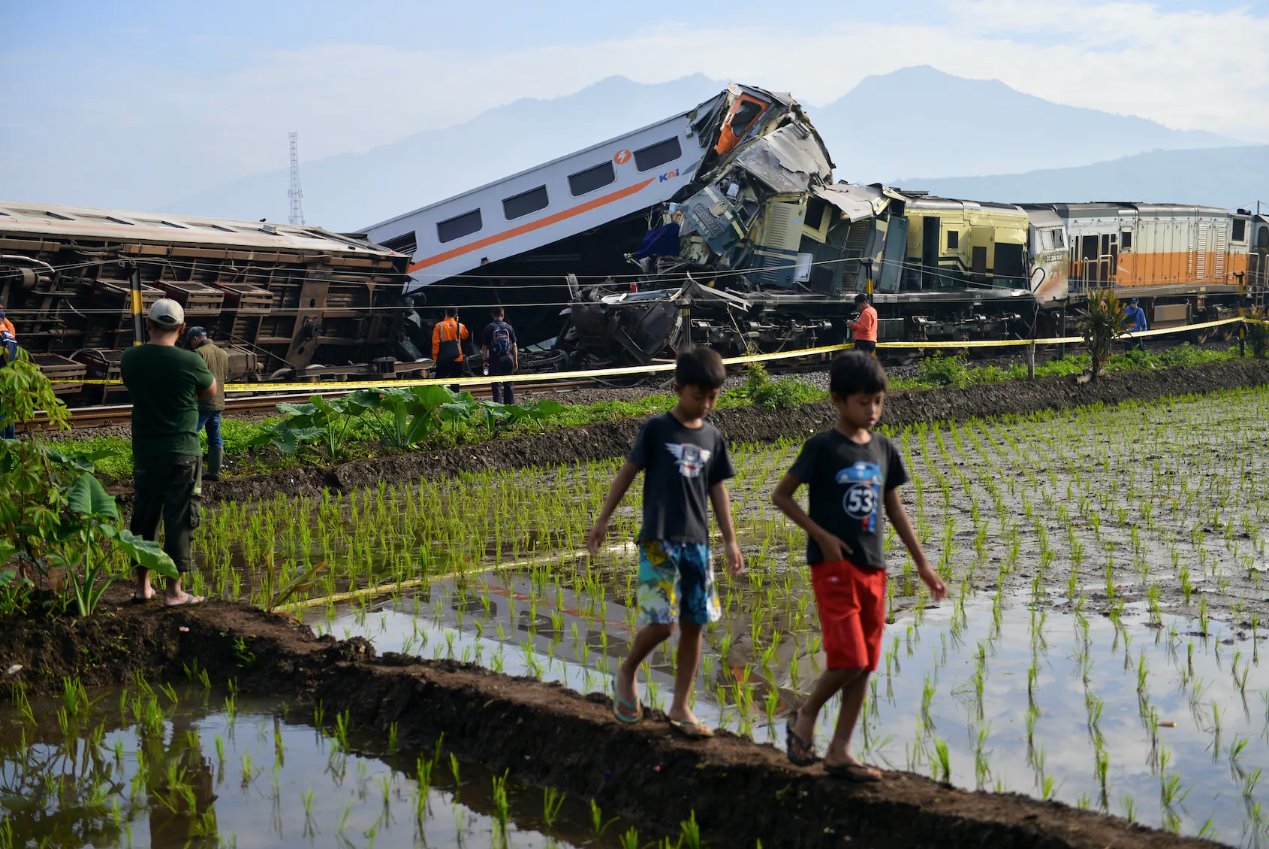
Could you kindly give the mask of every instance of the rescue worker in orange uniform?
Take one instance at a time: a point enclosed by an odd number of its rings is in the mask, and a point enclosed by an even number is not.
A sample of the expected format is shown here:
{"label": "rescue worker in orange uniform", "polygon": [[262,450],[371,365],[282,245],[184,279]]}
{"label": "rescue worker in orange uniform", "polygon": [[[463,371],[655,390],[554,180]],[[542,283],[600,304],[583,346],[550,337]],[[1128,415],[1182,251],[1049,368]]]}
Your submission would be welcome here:
{"label": "rescue worker in orange uniform", "polygon": [[[435,374],[438,379],[463,377],[465,366],[462,343],[470,338],[470,333],[466,326],[459,322],[456,308],[446,307],[444,319],[434,326],[432,338],[432,357],[435,363]],[[457,385],[451,385],[450,390],[457,392],[461,388]]]}
{"label": "rescue worker in orange uniform", "polygon": [[859,314],[857,320],[848,322],[848,326],[852,333],[856,350],[875,355],[878,335],[878,316],[876,310],[868,301],[867,295],[860,293],[855,296],[855,304],[859,309]]}

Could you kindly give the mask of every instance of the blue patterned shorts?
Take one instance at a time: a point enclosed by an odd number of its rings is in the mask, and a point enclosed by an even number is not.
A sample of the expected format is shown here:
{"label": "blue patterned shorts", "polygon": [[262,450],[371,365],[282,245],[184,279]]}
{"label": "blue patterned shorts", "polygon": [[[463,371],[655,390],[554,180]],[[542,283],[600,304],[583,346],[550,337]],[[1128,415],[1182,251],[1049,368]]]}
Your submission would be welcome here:
{"label": "blue patterned shorts", "polygon": [[638,624],[671,624],[679,620],[702,625],[717,622],[721,617],[721,609],[715,588],[708,544],[657,540],[648,540],[640,543],[640,560],[638,580]]}

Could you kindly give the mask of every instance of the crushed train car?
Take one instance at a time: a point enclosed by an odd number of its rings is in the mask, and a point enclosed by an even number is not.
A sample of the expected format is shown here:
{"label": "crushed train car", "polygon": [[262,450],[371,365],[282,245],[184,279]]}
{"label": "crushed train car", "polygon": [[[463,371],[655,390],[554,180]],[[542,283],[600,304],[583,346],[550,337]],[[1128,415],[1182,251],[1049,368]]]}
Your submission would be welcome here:
{"label": "crushed train car", "polygon": [[[262,376],[311,378],[373,373],[390,375],[404,368],[387,356],[397,333],[407,257],[356,235],[342,235],[309,226],[0,201],[0,299],[17,327],[19,342],[65,395],[80,393],[79,379],[116,379],[121,351],[134,343],[130,288],[133,271],[140,275],[143,309],[162,296],[181,302],[189,325],[202,325],[230,354],[230,380],[255,380]],[[81,400],[100,403],[122,392],[118,387],[87,386]]]}
{"label": "crushed train car", "polygon": [[553,350],[539,355],[537,365],[578,366],[643,362],[669,354],[687,338],[733,352],[800,347],[844,340],[855,292],[870,293],[880,315],[881,340],[956,340],[1046,335],[1060,330],[1066,309],[1099,287],[1143,296],[1158,325],[1219,317],[1264,301],[1266,249],[1255,241],[1266,218],[1199,207],[1127,204],[1009,204],[934,197],[919,191],[833,182],[833,161],[807,116],[790,95],[735,84],[692,110],[368,228],[371,239],[411,254],[409,295],[419,305],[511,308],[525,338],[551,338]]}

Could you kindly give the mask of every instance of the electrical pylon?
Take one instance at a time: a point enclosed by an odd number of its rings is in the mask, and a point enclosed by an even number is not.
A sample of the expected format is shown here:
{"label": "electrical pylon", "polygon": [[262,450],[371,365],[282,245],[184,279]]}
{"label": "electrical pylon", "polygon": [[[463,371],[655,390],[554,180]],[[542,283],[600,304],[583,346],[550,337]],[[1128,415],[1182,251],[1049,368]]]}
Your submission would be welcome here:
{"label": "electrical pylon", "polygon": [[290,207],[289,223],[293,225],[304,225],[302,206],[302,192],[300,182],[298,157],[297,132],[291,131],[289,135],[290,149],[290,187],[289,191]]}

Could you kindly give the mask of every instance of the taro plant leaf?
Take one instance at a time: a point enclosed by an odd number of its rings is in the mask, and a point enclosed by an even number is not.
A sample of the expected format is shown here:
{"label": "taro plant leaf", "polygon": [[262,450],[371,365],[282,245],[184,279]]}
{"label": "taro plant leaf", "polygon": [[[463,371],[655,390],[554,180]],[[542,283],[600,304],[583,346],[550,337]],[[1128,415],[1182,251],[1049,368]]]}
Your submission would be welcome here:
{"label": "taro plant leaf", "polygon": [[113,520],[119,518],[115,499],[109,495],[99,481],[90,472],[84,472],[74,481],[68,493],[68,507],[72,512],[88,517]]}
{"label": "taro plant leaf", "polygon": [[118,529],[106,524],[103,528],[106,535],[113,538],[114,545],[142,568],[147,569],[165,578],[175,579],[181,577],[172,559],[157,542],[143,539],[126,529]]}

